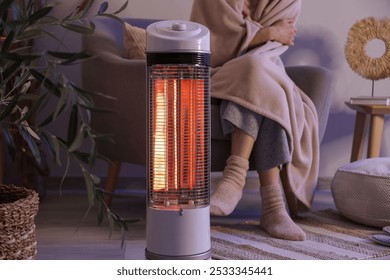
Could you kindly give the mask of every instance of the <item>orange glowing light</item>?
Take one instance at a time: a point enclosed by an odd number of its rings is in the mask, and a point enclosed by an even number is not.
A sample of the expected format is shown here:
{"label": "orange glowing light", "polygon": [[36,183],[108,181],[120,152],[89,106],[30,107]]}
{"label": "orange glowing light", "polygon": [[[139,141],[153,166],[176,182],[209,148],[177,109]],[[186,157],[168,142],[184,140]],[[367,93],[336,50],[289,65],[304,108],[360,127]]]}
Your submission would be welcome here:
{"label": "orange glowing light", "polygon": [[154,129],[152,143],[154,150],[152,157],[153,191],[168,191],[182,189],[186,189],[191,190],[199,184],[204,185],[205,162],[204,145],[205,145],[204,116],[205,105],[204,96],[204,81],[197,79],[156,79],[153,84],[154,100],[153,99],[154,114],[153,125]]}

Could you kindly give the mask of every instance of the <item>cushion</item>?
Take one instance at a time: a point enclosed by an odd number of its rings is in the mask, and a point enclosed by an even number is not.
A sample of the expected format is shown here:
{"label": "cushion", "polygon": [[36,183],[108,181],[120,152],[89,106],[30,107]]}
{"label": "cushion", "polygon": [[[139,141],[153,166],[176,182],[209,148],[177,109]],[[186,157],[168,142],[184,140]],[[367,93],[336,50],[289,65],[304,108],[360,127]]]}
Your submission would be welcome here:
{"label": "cushion", "polygon": [[331,186],[332,193],[336,207],[342,215],[353,221],[363,224],[376,227],[382,227],[390,225],[390,158],[374,158],[364,159],[346,164],[338,169],[332,181]]}
{"label": "cushion", "polygon": [[124,25],[124,46],[127,53],[129,59],[145,59],[146,57],[145,53],[146,45],[146,30],[141,28],[137,27],[125,22]]}

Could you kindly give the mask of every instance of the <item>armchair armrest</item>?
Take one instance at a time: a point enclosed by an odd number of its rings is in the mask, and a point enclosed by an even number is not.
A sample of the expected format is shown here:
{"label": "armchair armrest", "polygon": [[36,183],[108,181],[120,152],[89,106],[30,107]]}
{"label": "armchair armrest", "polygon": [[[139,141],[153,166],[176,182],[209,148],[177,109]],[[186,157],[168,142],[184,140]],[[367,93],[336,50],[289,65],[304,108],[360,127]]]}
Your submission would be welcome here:
{"label": "armchair armrest", "polygon": [[146,117],[145,113],[146,107],[146,62],[142,60],[129,60],[121,57],[118,52],[104,51],[99,50],[100,54],[92,59],[82,64],[82,79],[84,88],[88,90],[100,92],[116,98],[116,100],[111,100],[100,98],[95,98],[96,107],[109,109],[112,113],[99,112],[93,113],[92,122],[93,128],[102,133],[108,133],[112,134],[115,144],[104,142],[99,143],[99,152],[110,159],[144,165],[146,164]]}
{"label": "armchair armrest", "polygon": [[319,125],[319,139],[322,140],[326,127],[328,119],[331,103],[332,96],[330,87],[331,83],[331,75],[330,71],[325,68],[317,66],[308,66],[290,66],[286,67],[286,71],[290,78],[294,81],[296,85],[304,91],[313,102],[316,108],[318,117]]}

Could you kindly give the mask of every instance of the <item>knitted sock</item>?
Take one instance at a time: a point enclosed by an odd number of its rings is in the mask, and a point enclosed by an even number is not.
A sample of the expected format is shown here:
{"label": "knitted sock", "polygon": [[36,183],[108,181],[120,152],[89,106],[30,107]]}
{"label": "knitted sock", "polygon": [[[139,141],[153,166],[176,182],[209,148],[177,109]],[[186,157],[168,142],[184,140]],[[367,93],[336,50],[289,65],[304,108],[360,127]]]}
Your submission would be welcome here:
{"label": "knitted sock", "polygon": [[248,160],[235,155],[231,155],[227,160],[227,164],[224,170],[223,175],[220,181],[216,187],[215,192],[211,196],[211,202],[210,211],[212,215],[220,216],[224,216],[228,215],[233,212],[238,203],[242,196],[242,190],[244,186],[245,182],[246,175],[249,168],[249,162]]}
{"label": "knitted sock", "polygon": [[302,241],[306,239],[306,234],[300,227],[296,225],[287,212],[285,205],[281,186],[277,185],[268,186],[260,187],[260,191],[262,200],[262,215],[260,223],[260,227],[272,236],[282,239],[289,240]]}

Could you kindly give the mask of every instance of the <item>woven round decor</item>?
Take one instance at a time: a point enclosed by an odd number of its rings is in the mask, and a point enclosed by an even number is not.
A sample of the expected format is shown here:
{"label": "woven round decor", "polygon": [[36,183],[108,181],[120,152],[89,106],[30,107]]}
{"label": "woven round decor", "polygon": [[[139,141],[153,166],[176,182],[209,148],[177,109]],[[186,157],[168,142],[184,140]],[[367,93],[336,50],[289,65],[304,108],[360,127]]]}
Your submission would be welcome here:
{"label": "woven round decor", "polygon": [[37,252],[36,248],[35,217],[38,211],[39,201],[38,195],[35,191],[21,187],[12,186],[0,185],[0,260],[22,260],[35,259]]}
{"label": "woven round decor", "polygon": [[366,225],[377,227],[390,226],[390,157],[384,158],[373,158],[360,160],[344,165],[338,169],[332,181],[331,187],[332,193],[336,207],[342,215],[353,221]]}

